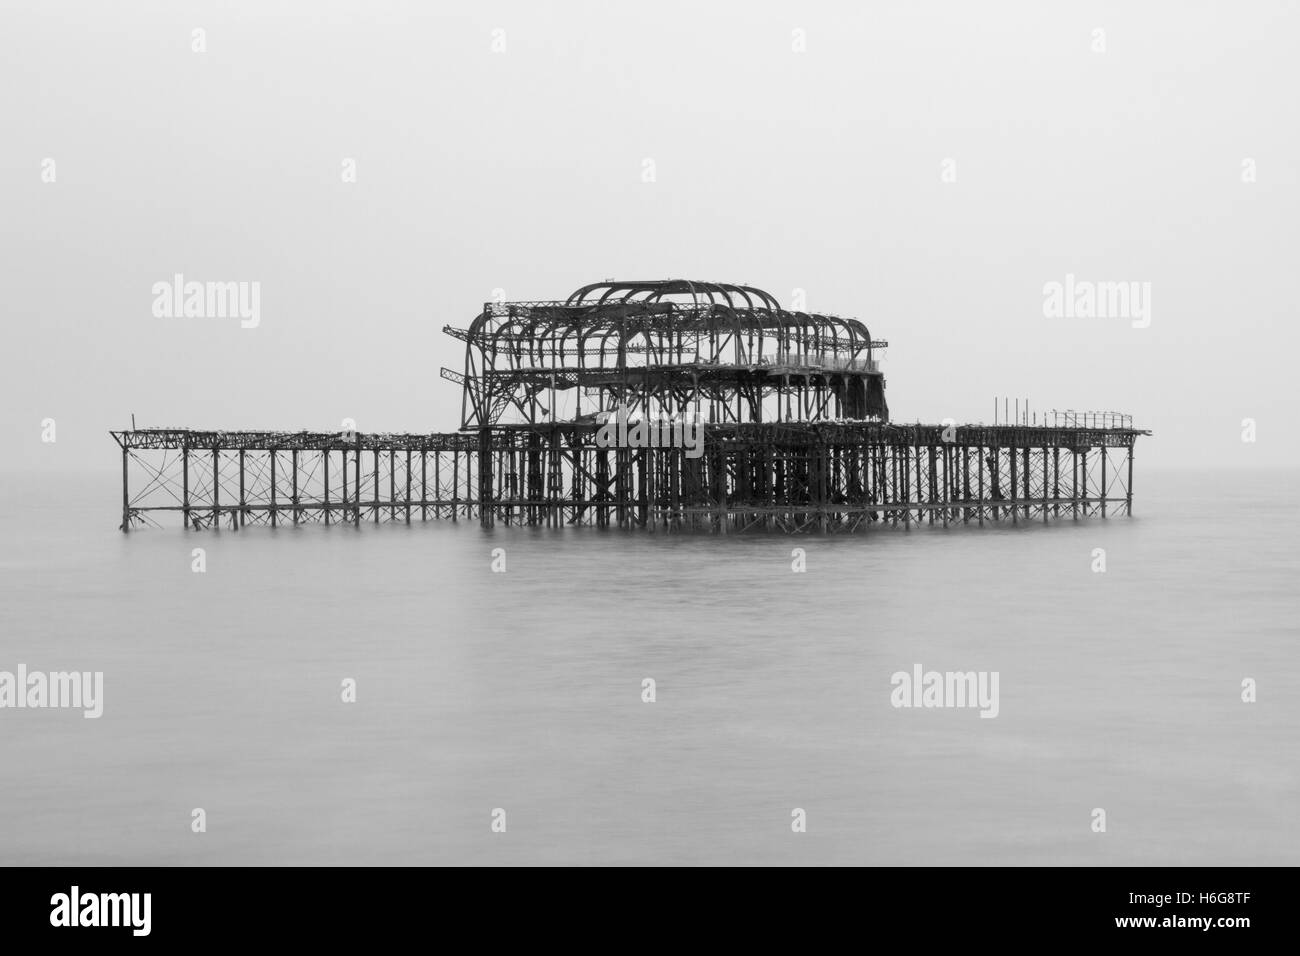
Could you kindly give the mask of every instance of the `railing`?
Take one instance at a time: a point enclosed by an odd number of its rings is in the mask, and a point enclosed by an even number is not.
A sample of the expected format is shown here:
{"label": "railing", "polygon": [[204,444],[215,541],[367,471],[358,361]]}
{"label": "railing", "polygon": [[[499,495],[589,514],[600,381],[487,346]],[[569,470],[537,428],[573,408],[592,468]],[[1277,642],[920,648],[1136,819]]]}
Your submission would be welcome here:
{"label": "railing", "polygon": [[1098,411],[1052,410],[1053,423],[1055,427],[1106,428],[1133,428],[1133,419],[1131,415],[1108,411]]}
{"label": "railing", "polygon": [[867,358],[850,359],[842,357],[832,352],[819,352],[795,353],[782,351],[775,354],[762,356],[759,364],[798,367],[808,367],[876,373],[880,371],[879,360]]}

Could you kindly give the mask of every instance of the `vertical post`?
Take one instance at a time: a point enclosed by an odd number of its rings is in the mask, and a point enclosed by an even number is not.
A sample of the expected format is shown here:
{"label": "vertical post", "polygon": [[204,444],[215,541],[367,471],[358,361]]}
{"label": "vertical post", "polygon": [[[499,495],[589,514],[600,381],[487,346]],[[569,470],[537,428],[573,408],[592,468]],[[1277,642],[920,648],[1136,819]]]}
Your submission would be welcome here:
{"label": "vertical post", "polygon": [[1017,523],[1018,517],[1018,508],[1016,504],[1016,499],[1019,493],[1018,485],[1017,462],[1016,450],[1013,436],[1011,446],[1009,450],[1010,480],[1011,513],[1013,525]]}
{"label": "vertical post", "polygon": [[967,506],[963,508],[962,515],[963,524],[969,524],[970,511],[969,504],[971,496],[971,487],[969,471],[970,458],[969,447],[963,444],[960,450],[962,461],[962,499]]}
{"label": "vertical post", "polygon": [[354,472],[354,502],[353,519],[354,527],[359,528],[361,520],[360,497],[361,493],[360,472],[360,462],[362,435],[358,432],[356,436],[356,446],[354,452],[353,466]]}
{"label": "vertical post", "polygon": [[480,523],[483,528],[491,528],[493,523],[492,497],[493,493],[493,464],[491,456],[491,435],[489,427],[482,427],[479,432],[478,466],[479,470],[479,501]]}
{"label": "vertical post", "polygon": [[[929,474],[927,483],[930,508],[929,515],[929,524],[933,525],[935,521],[934,507],[939,503],[938,488],[939,469],[936,456],[936,447],[932,441],[928,445],[927,453]],[[943,520],[946,527],[946,512]]]}
{"label": "vertical post", "polygon": [[129,532],[130,513],[129,500],[129,480],[128,476],[129,464],[129,455],[127,443],[122,443],[122,450],[122,523],[120,529],[123,533]]}
{"label": "vertical post", "polygon": [[1071,447],[1072,469],[1072,518],[1077,520],[1078,516],[1078,473],[1079,469],[1077,447]]}
{"label": "vertical post", "polygon": [[605,448],[598,447],[592,452],[596,465],[594,482],[592,488],[592,499],[597,503],[594,508],[594,519],[597,527],[606,527],[608,523],[607,496],[608,482],[608,467],[609,451]]}
{"label": "vertical post", "polygon": [[[348,462],[347,457],[348,450],[345,445],[341,450],[342,496],[341,495],[343,506],[341,520],[346,523],[348,515],[347,507],[349,500]],[[353,486],[359,494],[359,482],[354,481]]]}
{"label": "vertical post", "polygon": [[1080,457],[1081,484],[1082,486],[1083,512],[1085,517],[1089,516],[1088,498],[1089,494],[1088,487],[1089,482],[1088,461],[1088,454],[1089,450],[1086,445],[1081,452]]}
{"label": "vertical post", "polygon": [[1127,475],[1126,498],[1126,515],[1131,516],[1132,512],[1133,488],[1133,455],[1134,443],[1131,438],[1127,450]]}
{"label": "vertical post", "polygon": [[374,500],[374,523],[379,523],[380,506],[379,491],[379,450],[377,447],[373,450],[372,467],[373,472]]}
{"label": "vertical post", "polygon": [[1107,499],[1108,493],[1107,466],[1109,454],[1108,447],[1104,444],[1105,440],[1104,435],[1102,441],[1103,443],[1100,450],[1101,458],[1101,513],[1103,518],[1107,518]]}
{"label": "vertical post", "polygon": [[1088,514],[1087,505],[1087,451],[1086,447],[1080,452],[1076,452],[1076,484],[1077,494],[1075,507],[1077,513],[1081,502],[1083,506],[1082,510],[1085,518]]}
{"label": "vertical post", "polygon": [[[718,495],[719,532],[726,535],[730,530],[730,507],[736,496],[736,489],[728,486],[727,452],[722,450],[717,457],[718,475],[717,481]],[[825,530],[825,517],[824,510],[827,462],[827,447],[819,437],[815,450],[817,473],[818,509],[817,525],[819,530]],[[738,389],[737,419],[740,410]],[[738,457],[739,451],[731,453]]]}
{"label": "vertical post", "polygon": [[[324,520],[327,527],[330,523],[329,480],[329,472],[330,452],[328,446],[322,451],[323,459],[323,498]],[[346,482],[346,459],[344,459],[344,473]]]}
{"label": "vertical post", "polygon": [[183,442],[182,453],[182,475],[183,493],[182,502],[183,520],[186,530],[190,530],[190,507],[189,484],[189,451],[188,438]]}
{"label": "vertical post", "polygon": [[270,500],[270,523],[273,528],[277,527],[277,488],[276,490],[277,479],[276,475],[277,469],[277,452],[273,447],[270,451],[271,458],[270,463],[270,479],[271,483]]}
{"label": "vertical post", "polygon": [[[944,506],[944,528],[948,527],[948,505],[949,491],[948,468],[948,445],[944,444],[940,462],[935,461],[935,452],[932,444],[930,454],[930,495],[931,499],[935,498],[935,487],[932,482],[935,478],[935,467],[942,467],[944,472],[943,483],[939,491],[939,503]],[[931,523],[935,520],[931,511]]]}
{"label": "vertical post", "polygon": [[219,509],[219,448],[214,447],[213,452],[213,492],[212,496],[213,510],[213,528],[218,530],[220,526]]}
{"label": "vertical post", "polygon": [[406,466],[405,477],[406,481],[405,496],[405,523],[409,525],[411,521],[411,461],[412,457],[411,450],[408,446],[406,450]]}
{"label": "vertical post", "polygon": [[[1031,450],[1029,442],[1029,436],[1026,436],[1026,443],[1022,451],[1023,463],[1023,495],[1025,516],[1028,521],[1031,514],[1031,506],[1030,502],[1032,498],[1031,485]],[[1027,413],[1027,399],[1026,401],[1026,415]]]}
{"label": "vertical post", "polygon": [[885,448],[887,474],[886,479],[888,487],[887,492],[891,506],[890,513],[890,521],[892,526],[897,526],[898,520],[898,510],[897,505],[900,497],[898,459],[898,446],[891,441]]}
{"label": "vertical post", "polygon": [[1054,517],[1059,517],[1059,467],[1060,463],[1059,458],[1059,445],[1053,447],[1053,497],[1058,503],[1054,505]]}
{"label": "vertical post", "polygon": [[536,503],[541,499],[541,444],[540,435],[536,430],[528,435],[527,453],[520,451],[520,474],[524,484],[524,497],[528,503],[524,511],[526,522],[530,525],[538,523],[540,510]]}
{"label": "vertical post", "polygon": [[422,446],[421,451],[421,521],[427,521],[427,447]]}
{"label": "vertical post", "polygon": [[912,496],[911,476],[912,460],[914,449],[917,462],[918,472],[917,497],[920,497],[919,486],[919,431],[914,428],[913,444],[899,448],[903,461],[903,487],[906,504],[906,509],[904,513],[904,522],[905,528],[910,528]]}
{"label": "vertical post", "polygon": [[295,526],[300,522],[300,509],[298,489],[298,462],[299,452],[297,448],[291,450],[291,470],[292,474],[291,485],[291,493],[293,509],[293,519]]}
{"label": "vertical post", "polygon": [[[442,500],[442,488],[440,476],[442,455],[441,451],[435,451],[435,470],[434,515],[435,519],[441,517],[441,511],[440,504]],[[453,450],[453,458],[455,458],[457,453]],[[452,516],[454,520],[454,508]]]}
{"label": "vertical post", "polygon": [[551,434],[551,446],[550,450],[554,485],[551,495],[553,506],[552,527],[560,527],[563,523],[563,507],[564,471],[565,467],[560,428],[553,426]]}
{"label": "vertical post", "polygon": [[[685,450],[670,449],[668,482],[669,486],[669,526],[679,528],[683,526],[682,511],[683,484],[682,477],[682,461],[685,455]],[[577,479],[577,472],[575,467],[575,482]]]}
{"label": "vertical post", "polygon": [[242,528],[245,523],[246,497],[245,488],[245,464],[246,450],[241,447],[239,451],[239,476],[238,527]]}
{"label": "vertical post", "polygon": [[631,482],[629,476],[631,464],[631,451],[620,444],[614,451],[614,462],[615,474],[614,478],[615,510],[617,526],[621,528],[626,524],[628,511],[627,502]]}
{"label": "vertical post", "polygon": [[457,522],[457,517],[459,501],[459,464],[460,454],[459,449],[453,448],[453,468],[451,518],[453,522]]}
{"label": "vertical post", "polygon": [[1045,443],[1041,449],[1042,473],[1042,496],[1043,500],[1042,511],[1042,519],[1045,524],[1048,523],[1048,518],[1049,508],[1048,503],[1050,488],[1048,477],[1049,475],[1048,450]]}
{"label": "vertical post", "polygon": [[638,487],[639,523],[641,527],[653,531],[653,521],[651,517],[651,509],[653,505],[653,495],[650,489],[653,478],[652,448],[648,446],[641,449],[638,466]]}

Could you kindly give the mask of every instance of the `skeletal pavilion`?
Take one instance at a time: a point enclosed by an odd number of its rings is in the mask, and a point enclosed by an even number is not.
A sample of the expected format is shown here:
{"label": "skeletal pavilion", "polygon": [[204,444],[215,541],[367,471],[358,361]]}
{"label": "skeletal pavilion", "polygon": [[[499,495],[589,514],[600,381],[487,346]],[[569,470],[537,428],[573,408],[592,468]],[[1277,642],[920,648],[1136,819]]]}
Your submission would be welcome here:
{"label": "skeletal pavilion", "polygon": [[[459,431],[423,434],[221,431],[151,428],[112,432],[122,452],[122,531],[159,523],[170,513],[192,528],[476,519],[486,528],[495,524],[619,526],[668,531],[850,531],[888,524],[1047,520],[1132,512],[1133,445],[1140,433],[1126,416],[1109,413],[1054,413],[1051,422],[955,425],[891,424],[878,357],[886,346],[855,319],[786,310],[769,294],[752,287],[681,280],[628,282],[608,281],[582,287],[563,301],[488,303],[468,328],[443,329],[466,345],[463,373],[442,369],[442,376],[462,387],[462,419]],[[633,422],[701,423],[702,447],[605,445],[596,439],[613,416]]]}

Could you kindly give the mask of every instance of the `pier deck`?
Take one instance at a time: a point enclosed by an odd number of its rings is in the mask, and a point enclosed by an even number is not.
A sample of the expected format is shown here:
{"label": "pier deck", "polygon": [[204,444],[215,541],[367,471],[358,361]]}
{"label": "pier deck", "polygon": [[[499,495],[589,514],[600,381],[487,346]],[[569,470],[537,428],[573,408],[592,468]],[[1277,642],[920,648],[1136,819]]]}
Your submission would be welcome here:
{"label": "pier deck", "polygon": [[173,520],[191,528],[442,520],[546,526],[587,525],[669,531],[851,531],[882,525],[1012,522],[1133,513],[1133,442],[1146,431],[1132,428],[993,425],[946,426],[856,422],[704,424],[702,453],[692,459],[682,447],[599,447],[594,423],[501,425],[472,432],[401,434],[140,429],[112,433],[123,453],[122,531]]}

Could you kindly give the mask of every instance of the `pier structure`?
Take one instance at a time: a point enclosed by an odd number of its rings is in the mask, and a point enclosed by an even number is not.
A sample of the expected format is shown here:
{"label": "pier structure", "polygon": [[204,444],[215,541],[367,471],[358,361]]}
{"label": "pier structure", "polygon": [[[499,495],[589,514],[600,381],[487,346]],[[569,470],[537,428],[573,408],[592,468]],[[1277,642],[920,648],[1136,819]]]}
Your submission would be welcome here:
{"label": "pier structure", "polygon": [[463,385],[461,429],[491,428],[500,424],[592,421],[600,412],[626,408],[630,415],[656,419],[689,419],[711,423],[808,422],[831,420],[885,421],[889,419],[878,355],[889,343],[874,339],[860,320],[784,310],[769,293],[746,286],[672,280],[648,282],[605,282],[580,288],[564,301],[488,303],[466,330],[447,325],[443,331],[466,343],[464,373],[443,369],[444,377]]}
{"label": "pier structure", "polygon": [[[122,454],[122,530],[179,519],[186,528],[443,520],[555,527],[586,525],[669,531],[852,531],[880,525],[1012,523],[1133,513],[1133,443],[1143,433],[1125,416],[1068,412],[1043,423],[928,425],[890,422],[879,355],[886,345],[857,320],[781,309],[773,297],[752,287],[673,280],[590,284],[560,301],[488,303],[468,327],[444,329],[466,346],[463,371],[441,371],[462,388],[462,427],[450,433],[409,434],[228,431],[152,428],[113,432]],[[698,445],[607,443],[601,431],[614,417],[697,428]]]}
{"label": "pier structure", "polygon": [[976,524],[1131,514],[1133,503],[1133,446],[1139,432],[1129,428],[1069,428],[1002,425],[936,426],[869,423],[705,425],[702,456],[691,459],[683,448],[600,448],[593,439],[598,426],[567,424],[503,427],[474,434],[384,434],[225,432],[155,429],[115,432],[123,458],[122,529],[178,520],[189,528],[460,520],[556,527],[571,525],[705,531],[842,531],[882,524]]}

